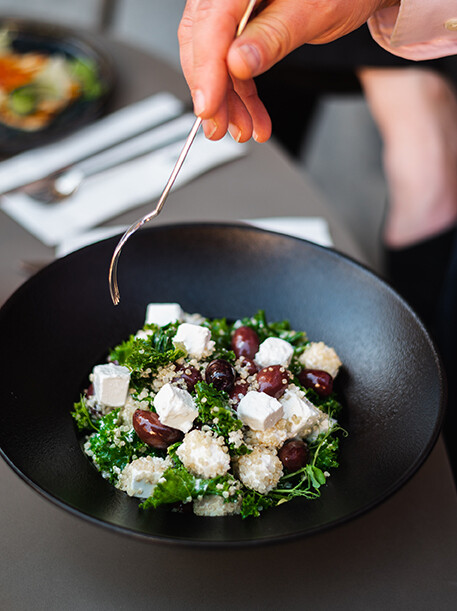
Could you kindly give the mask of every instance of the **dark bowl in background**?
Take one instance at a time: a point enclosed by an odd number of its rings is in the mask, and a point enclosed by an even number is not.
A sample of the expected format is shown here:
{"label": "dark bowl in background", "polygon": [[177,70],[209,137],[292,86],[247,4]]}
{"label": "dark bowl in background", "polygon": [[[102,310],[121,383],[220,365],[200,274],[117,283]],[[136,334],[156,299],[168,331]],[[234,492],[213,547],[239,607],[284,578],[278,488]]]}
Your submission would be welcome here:
{"label": "dark bowl in background", "polygon": [[115,70],[112,60],[96,36],[86,32],[77,31],[60,25],[16,17],[0,17],[0,29],[6,28],[14,33],[13,49],[19,53],[35,51],[51,54],[59,53],[71,58],[88,58],[96,64],[102,89],[101,95],[95,99],[87,100],[77,99],[53,118],[47,126],[39,130],[30,132],[6,125],[0,121],[0,154],[4,156],[14,154],[52,142],[93,121],[104,113],[115,84]]}
{"label": "dark bowl in background", "polygon": [[[186,224],[148,228],[136,234],[125,247],[119,264],[120,306],[114,307],[110,299],[107,280],[108,268],[117,237],[92,245],[53,263],[24,284],[0,310],[2,384],[0,388],[0,446],[2,455],[14,470],[38,492],[74,514],[118,532],[152,541],[197,545],[235,545],[273,542],[316,533],[354,518],[382,502],[407,482],[427,457],[439,434],[446,391],[439,358],[425,329],[410,307],[376,275],[339,253],[299,239],[240,225],[210,224]],[[138,508],[138,501],[106,483],[83,453],[70,413],[94,364],[104,361],[107,351],[143,325],[147,302],[179,302],[186,312],[199,312],[207,316],[234,319],[265,309],[268,320],[289,319],[293,328],[306,331],[310,340],[323,341],[335,348],[344,364],[336,383],[345,408],[341,422],[350,435],[341,442],[341,467],[333,472],[318,501],[296,500],[266,511],[260,518],[243,520],[239,517],[208,518],[170,512],[167,508],[144,512]]]}

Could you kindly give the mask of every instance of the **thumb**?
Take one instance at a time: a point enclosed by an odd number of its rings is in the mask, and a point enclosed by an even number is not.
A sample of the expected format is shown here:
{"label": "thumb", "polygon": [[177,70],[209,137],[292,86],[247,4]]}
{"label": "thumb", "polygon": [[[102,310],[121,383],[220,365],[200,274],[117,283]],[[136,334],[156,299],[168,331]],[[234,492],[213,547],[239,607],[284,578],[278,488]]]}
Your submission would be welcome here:
{"label": "thumb", "polygon": [[380,8],[399,4],[399,0],[365,0],[357,2],[353,0],[284,0],[274,0],[250,22],[241,36],[231,43],[227,57],[228,68],[232,75],[242,80],[249,79],[266,71],[292,51],[305,43],[322,44],[336,39],[354,30],[364,23],[374,11]]}
{"label": "thumb", "polygon": [[[286,10],[283,6],[281,11],[275,9],[275,5],[270,5],[248,24],[243,34],[231,44],[227,57],[228,68],[231,74],[240,79],[245,80],[261,74],[283,58],[302,43],[299,39],[297,23],[297,14]],[[303,26],[300,32],[300,38],[303,39]]]}

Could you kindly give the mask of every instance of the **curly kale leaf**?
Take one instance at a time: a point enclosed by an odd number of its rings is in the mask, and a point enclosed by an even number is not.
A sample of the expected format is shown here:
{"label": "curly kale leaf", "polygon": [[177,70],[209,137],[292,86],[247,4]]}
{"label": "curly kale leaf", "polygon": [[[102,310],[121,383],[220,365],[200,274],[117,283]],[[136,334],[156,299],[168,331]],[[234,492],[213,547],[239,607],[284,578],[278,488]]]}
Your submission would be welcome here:
{"label": "curly kale leaf", "polygon": [[238,418],[235,411],[229,406],[227,393],[215,389],[212,384],[208,385],[207,383],[200,381],[195,386],[195,400],[199,413],[197,421],[210,427],[216,434],[224,437],[227,446],[232,455],[239,455],[249,453],[248,447],[242,444],[237,448],[230,439],[230,433],[240,430],[243,425],[242,421]]}
{"label": "curly kale leaf", "polygon": [[261,512],[262,511],[277,504],[275,500],[272,497],[261,494],[253,490],[247,490],[243,493],[240,514],[243,519],[249,517],[259,517]]}
{"label": "curly kale leaf", "polygon": [[163,353],[173,349],[174,348],[173,339],[176,334],[180,322],[173,322],[161,327],[155,324],[146,324],[143,329],[145,331],[152,331],[152,335],[149,336],[153,347],[159,352]]}
{"label": "curly kale leaf", "polygon": [[[123,342],[114,348],[109,355],[109,360],[118,362],[119,364],[128,366],[129,361],[136,363],[147,362],[148,355],[153,353],[166,354],[176,349],[172,340],[176,333],[177,329],[178,323],[170,323],[163,327],[154,324],[147,324],[143,327],[143,331],[148,332],[147,339],[138,338],[133,335],[126,341]],[[140,351],[147,347],[146,353]]]}
{"label": "curly kale leaf", "polygon": [[120,473],[125,466],[133,460],[140,457],[149,455],[156,456],[163,455],[163,452],[152,449],[139,439],[133,428],[119,427],[119,409],[115,409],[108,414],[102,417],[98,422],[98,431],[92,434],[87,441],[89,448],[91,457],[98,470],[103,473],[112,484],[116,484]]}
{"label": "curly kale leaf", "polygon": [[236,500],[237,495],[230,494],[230,490],[237,481],[229,474],[210,479],[198,478],[187,471],[182,463],[175,458],[174,465],[167,469],[154,489],[152,496],[140,504],[140,507],[144,509],[157,507],[164,504],[171,504],[180,502],[187,503],[200,496],[214,495],[218,495],[223,497],[229,495],[226,502],[232,502]]}
{"label": "curly kale leaf", "polygon": [[[174,325],[170,324],[163,328],[157,327],[157,325],[147,325],[146,328],[156,331],[145,338],[141,338],[133,336],[113,349],[109,355],[109,359],[127,367],[131,370],[131,384],[138,391],[142,389],[147,383],[148,378],[150,374],[155,372],[159,367],[164,366],[177,360],[187,354],[182,349],[174,347],[171,339],[174,335],[176,330]],[[144,374],[149,371],[149,374]]]}
{"label": "curly kale leaf", "polygon": [[77,427],[79,431],[90,430],[98,430],[98,424],[96,424],[97,420],[92,417],[87,407],[86,401],[85,397],[81,396],[79,402],[74,403],[74,411],[71,412],[71,415],[75,421]]}

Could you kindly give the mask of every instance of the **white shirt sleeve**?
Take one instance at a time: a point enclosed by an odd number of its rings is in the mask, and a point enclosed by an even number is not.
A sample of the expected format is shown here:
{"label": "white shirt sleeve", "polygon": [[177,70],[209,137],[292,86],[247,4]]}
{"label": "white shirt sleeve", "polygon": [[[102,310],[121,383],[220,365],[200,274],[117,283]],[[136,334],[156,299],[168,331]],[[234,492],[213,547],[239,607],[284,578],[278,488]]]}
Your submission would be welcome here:
{"label": "white shirt sleeve", "polygon": [[371,34],[376,42],[385,49],[393,54],[409,59],[422,60],[457,54],[457,0],[402,0],[400,6],[383,9],[376,12],[368,22]]}

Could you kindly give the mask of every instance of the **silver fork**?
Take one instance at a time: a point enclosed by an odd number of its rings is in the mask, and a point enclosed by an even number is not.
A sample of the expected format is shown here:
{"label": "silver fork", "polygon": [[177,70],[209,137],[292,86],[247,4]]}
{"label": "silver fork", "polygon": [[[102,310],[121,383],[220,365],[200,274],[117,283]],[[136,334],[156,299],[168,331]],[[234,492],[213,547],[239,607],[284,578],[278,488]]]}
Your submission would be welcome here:
{"label": "silver fork", "polygon": [[86,178],[160,148],[165,145],[181,140],[186,136],[195,117],[190,112],[179,118],[154,128],[149,131],[118,144],[102,152],[93,155],[73,165],[54,172],[45,178],[34,182],[22,188],[30,197],[47,204],[54,204],[62,201],[74,194]]}
{"label": "silver fork", "polygon": [[[199,129],[202,122],[201,118],[197,117],[191,129],[164,189],[154,209],[131,225],[122,236],[117,245],[113,253],[109,268],[108,278],[110,294],[114,305],[118,305],[120,300],[120,296],[117,271],[119,259],[123,248],[128,239],[145,224],[160,213],[185,159]],[[241,19],[236,34],[236,38],[240,35],[244,29],[258,0],[249,0],[248,5]]]}

